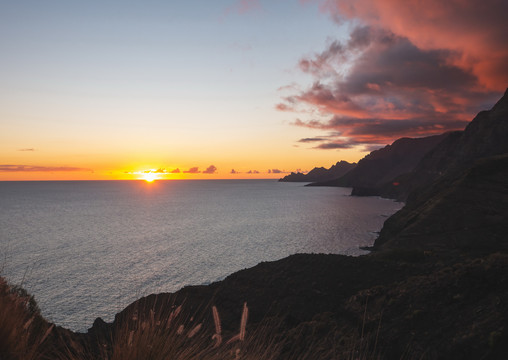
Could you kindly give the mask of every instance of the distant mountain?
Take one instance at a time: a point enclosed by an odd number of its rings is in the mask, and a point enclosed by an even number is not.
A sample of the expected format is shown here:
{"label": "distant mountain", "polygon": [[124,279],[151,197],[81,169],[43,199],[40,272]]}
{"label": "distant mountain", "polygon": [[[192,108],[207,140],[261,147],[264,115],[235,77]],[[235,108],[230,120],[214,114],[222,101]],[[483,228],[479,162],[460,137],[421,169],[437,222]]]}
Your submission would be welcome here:
{"label": "distant mountain", "polygon": [[309,182],[324,181],[338,178],[342,176],[350,171],[356,167],[357,163],[350,163],[346,161],[339,161],[334,165],[327,169],[323,167],[316,167],[310,171],[306,174],[301,173],[299,172],[295,173],[293,172],[283,178],[279,179],[280,182]]}
{"label": "distant mountain", "polygon": [[381,189],[385,184],[390,183],[395,177],[409,172],[415,168],[415,167],[425,154],[446,138],[448,134],[419,138],[403,138],[396,140],[393,144],[388,145],[383,148],[372,152],[359,161],[357,166],[352,170],[343,176],[332,180],[313,183],[308,186],[332,186],[353,187],[353,195],[378,195]]}

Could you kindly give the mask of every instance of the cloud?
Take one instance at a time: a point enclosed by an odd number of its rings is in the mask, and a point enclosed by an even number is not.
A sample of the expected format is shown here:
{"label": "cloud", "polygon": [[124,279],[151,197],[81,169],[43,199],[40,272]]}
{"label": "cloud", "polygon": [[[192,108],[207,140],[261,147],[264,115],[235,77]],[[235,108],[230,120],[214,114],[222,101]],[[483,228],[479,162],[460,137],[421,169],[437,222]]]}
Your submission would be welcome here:
{"label": "cloud", "polygon": [[249,174],[258,174],[261,173],[257,170],[250,170],[246,173]]}
{"label": "cloud", "polygon": [[[461,130],[478,111],[492,106],[508,83],[508,24],[501,15],[492,13],[508,8],[508,3],[494,6],[492,0],[486,0],[491,9],[479,8],[470,1],[458,0],[452,3],[433,0],[418,7],[416,1],[388,0],[384,1],[364,0],[325,0],[323,6],[338,22],[351,21],[350,37],[344,41],[330,41],[322,52],[301,58],[298,64],[300,70],[314,78],[312,84],[301,90],[293,86],[293,94],[284,97],[275,108],[281,111],[292,111],[303,115],[292,124],[297,126],[330,131],[328,136],[301,138],[298,143],[323,143],[313,148],[322,149],[338,149],[359,146],[367,147],[389,143],[402,136],[423,136],[441,133],[448,130]],[[477,42],[479,33],[484,42],[481,46],[486,52],[479,52],[466,41]],[[474,12],[493,17],[493,25],[483,17],[477,22]],[[459,40],[455,43],[453,39],[457,31]]]}
{"label": "cloud", "polygon": [[23,149],[18,149],[18,151],[25,152],[32,152],[37,151],[33,148],[21,148]]}
{"label": "cloud", "polygon": [[188,170],[182,172],[184,173],[195,174],[200,173],[200,172],[198,167],[193,167]]}
{"label": "cloud", "polygon": [[177,168],[176,169],[169,171],[171,172],[169,173],[176,174],[181,172],[179,168]]}
{"label": "cloud", "polygon": [[237,0],[234,4],[226,9],[225,14],[227,15],[231,13],[244,14],[256,11],[263,9],[260,3],[259,0]]}
{"label": "cloud", "polygon": [[[316,137],[312,138],[303,138],[297,141],[303,143],[308,143],[324,141],[326,140],[326,138]],[[302,124],[303,126],[303,123]]]}
{"label": "cloud", "polygon": [[240,173],[235,170],[236,169],[231,169],[230,174],[238,174]]}
{"label": "cloud", "polygon": [[451,1],[430,0],[423,3],[417,0],[326,0],[323,9],[331,13],[338,21],[351,20],[360,21],[367,25],[383,28],[395,34],[407,38],[419,48],[424,50],[445,49],[454,52],[457,56],[449,58],[451,63],[463,69],[468,69],[478,79],[480,84],[491,90],[504,91],[508,82],[508,36],[508,23],[505,18],[508,11],[508,2],[501,0],[486,0],[482,1],[468,0],[457,0]]}
{"label": "cloud", "polygon": [[19,165],[13,165],[7,164],[9,165],[0,165],[0,172],[72,172],[89,171],[93,171],[92,169],[86,168],[73,167],[63,166],[59,167],[49,166],[41,166]]}
{"label": "cloud", "polygon": [[215,174],[217,170],[217,169],[214,165],[210,165],[207,169],[202,172],[205,174]]}
{"label": "cloud", "polygon": [[271,174],[276,174],[289,173],[279,169],[268,169],[268,173],[270,174],[273,173]]}

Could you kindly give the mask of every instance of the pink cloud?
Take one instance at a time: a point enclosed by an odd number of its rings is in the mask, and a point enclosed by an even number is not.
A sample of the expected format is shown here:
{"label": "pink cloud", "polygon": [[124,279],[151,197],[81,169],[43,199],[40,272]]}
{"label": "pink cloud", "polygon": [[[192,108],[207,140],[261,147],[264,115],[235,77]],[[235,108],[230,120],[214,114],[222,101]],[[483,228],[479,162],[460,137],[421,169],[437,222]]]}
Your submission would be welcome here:
{"label": "pink cloud", "polygon": [[358,19],[366,24],[386,29],[400,36],[406,37],[414,44],[423,50],[446,49],[456,52],[456,56],[449,59],[453,64],[464,69],[469,69],[478,79],[480,84],[489,90],[503,91],[508,83],[508,34],[508,22],[505,17],[508,12],[508,2],[501,0],[486,0],[482,1],[466,0],[443,1],[439,0],[431,0],[423,2],[416,0],[326,0],[324,9],[339,18],[346,19]]}
{"label": "pink cloud", "polygon": [[[447,33],[450,43],[442,39],[437,40],[440,31],[445,31],[444,15],[450,14],[457,5],[433,1],[429,2],[430,6],[435,6],[439,19],[444,20],[433,28],[432,11],[424,3],[423,18],[415,21],[423,26],[406,25],[419,14],[412,0],[406,4],[399,0],[378,1],[369,0],[351,1],[330,1],[325,1],[324,9],[332,14],[337,21],[354,20],[364,23],[354,27],[346,41],[333,41],[321,52],[301,59],[298,63],[300,70],[314,77],[314,83],[303,90],[296,90],[275,106],[277,110],[303,114],[304,120],[295,120],[294,125],[330,131],[329,136],[313,148],[328,149],[338,149],[356,146],[371,147],[376,144],[387,144],[403,136],[417,137],[441,133],[448,130],[460,130],[479,111],[491,106],[508,83],[508,57],[504,55],[507,44],[508,22],[494,20],[493,27],[482,33],[493,40],[486,42],[492,45],[491,51],[480,56],[464,42],[452,43],[453,36]],[[464,22],[457,20],[457,24],[450,25],[451,34],[462,29]],[[388,12],[386,4],[392,4],[393,8]],[[460,9],[464,15],[472,10]],[[484,18],[477,22],[486,26]]]}
{"label": "pink cloud", "polygon": [[237,0],[234,4],[226,9],[225,14],[227,15],[231,13],[244,14],[256,11],[263,9],[260,3],[259,0]]}

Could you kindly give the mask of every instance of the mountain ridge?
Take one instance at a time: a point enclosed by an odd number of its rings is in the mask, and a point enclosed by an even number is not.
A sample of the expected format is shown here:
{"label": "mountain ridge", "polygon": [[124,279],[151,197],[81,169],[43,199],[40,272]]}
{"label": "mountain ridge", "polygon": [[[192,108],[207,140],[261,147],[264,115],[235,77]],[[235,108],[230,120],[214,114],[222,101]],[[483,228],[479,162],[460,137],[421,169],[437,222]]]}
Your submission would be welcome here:
{"label": "mountain ridge", "polygon": [[323,167],[316,167],[312,169],[312,170],[305,174],[300,172],[294,173],[294,172],[278,180],[280,182],[307,182],[324,181],[334,179],[342,176],[350,171],[356,167],[357,163],[350,163],[346,161],[341,160],[327,169]]}

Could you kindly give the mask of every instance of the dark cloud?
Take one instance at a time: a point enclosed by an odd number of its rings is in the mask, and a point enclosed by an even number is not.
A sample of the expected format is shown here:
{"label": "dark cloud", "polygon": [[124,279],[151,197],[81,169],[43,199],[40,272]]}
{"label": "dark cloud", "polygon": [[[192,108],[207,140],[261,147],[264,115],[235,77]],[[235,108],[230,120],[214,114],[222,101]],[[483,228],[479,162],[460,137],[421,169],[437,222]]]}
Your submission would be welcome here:
{"label": "dark cloud", "polygon": [[306,120],[296,119],[294,125],[330,131],[329,140],[322,137],[312,137],[300,139],[300,143],[325,142],[314,148],[323,149],[337,149],[376,144],[387,144],[402,136],[416,137],[442,133],[447,130],[462,130],[477,112],[492,105],[499,96],[497,92],[485,88],[471,68],[462,66],[454,60],[461,57],[460,51],[452,48],[422,48],[414,44],[409,38],[380,27],[357,25],[346,42],[331,42],[323,52],[300,60],[299,65],[301,70],[315,77],[313,84],[304,90],[284,98],[282,103],[276,106],[279,110],[300,112],[311,118]]}
{"label": "dark cloud", "polygon": [[19,165],[13,165],[7,164],[9,165],[0,165],[0,172],[68,172],[89,171],[93,171],[92,169],[86,168],[73,167],[63,166],[59,167],[49,166],[41,166]]}
{"label": "dark cloud", "polygon": [[327,150],[334,149],[345,149],[350,148],[357,144],[339,143],[335,143],[332,142],[328,143],[323,143],[313,148],[318,149],[323,149]]}
{"label": "dark cloud", "polygon": [[[414,118],[397,120],[393,119],[383,119],[369,118],[367,119],[335,116],[326,121],[312,121],[307,122],[299,121],[295,122],[295,125],[316,129],[336,131],[327,138],[347,137],[357,139],[357,143],[367,143],[375,141],[377,139],[385,140],[404,136],[419,137],[427,135],[431,133],[442,133],[446,131],[461,130],[468,124],[468,121],[458,120],[447,121],[446,119],[440,119]],[[328,140],[322,138],[315,139]]]}
{"label": "dark cloud", "polygon": [[508,23],[505,18],[508,11],[508,2],[501,0],[459,0],[449,1],[431,0],[424,2],[417,0],[326,0],[323,8],[330,12],[338,21],[351,20],[388,31],[399,36],[406,38],[417,47],[426,51],[446,49],[455,55],[447,57],[448,63],[465,71],[472,74],[477,79],[480,86],[487,90],[501,92],[506,88],[508,81],[508,39]]}
{"label": "dark cloud", "polygon": [[207,169],[202,172],[205,174],[215,174],[217,170],[217,169],[214,165],[210,165]]}
{"label": "dark cloud", "polygon": [[193,167],[188,170],[182,172],[184,173],[195,174],[200,173],[200,172],[198,167]]}
{"label": "dark cloud", "polygon": [[261,173],[257,170],[250,170],[246,173],[249,174],[258,174]]}
{"label": "dark cloud", "polygon": [[231,169],[230,174],[237,174],[240,173],[235,170],[236,169]]}
{"label": "dark cloud", "polygon": [[317,142],[326,141],[326,138],[316,137],[314,138],[303,138],[297,141],[303,143],[308,143]]}

